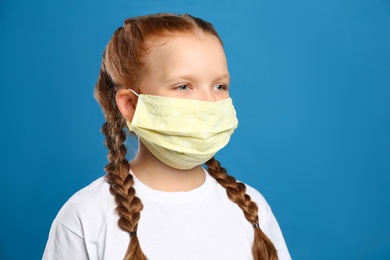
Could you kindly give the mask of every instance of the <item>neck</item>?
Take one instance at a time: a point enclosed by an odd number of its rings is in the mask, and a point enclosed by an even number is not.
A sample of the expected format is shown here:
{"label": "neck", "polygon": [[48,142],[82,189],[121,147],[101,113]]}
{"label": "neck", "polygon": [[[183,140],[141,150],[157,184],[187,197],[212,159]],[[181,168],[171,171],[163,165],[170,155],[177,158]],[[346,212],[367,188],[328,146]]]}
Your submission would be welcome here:
{"label": "neck", "polygon": [[200,165],[188,170],[181,170],[173,168],[159,161],[140,141],[138,151],[134,159],[131,163],[131,168],[133,172],[140,181],[147,186],[155,190],[170,192],[181,191],[187,191],[192,190],[202,185],[205,179],[205,174]]}

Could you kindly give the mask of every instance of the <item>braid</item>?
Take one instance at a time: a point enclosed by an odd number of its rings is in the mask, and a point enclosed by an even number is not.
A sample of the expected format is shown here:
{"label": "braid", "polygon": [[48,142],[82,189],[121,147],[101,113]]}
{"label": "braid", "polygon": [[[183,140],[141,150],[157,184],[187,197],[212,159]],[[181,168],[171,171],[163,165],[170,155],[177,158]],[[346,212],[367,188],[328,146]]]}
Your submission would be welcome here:
{"label": "braid", "polygon": [[[119,216],[118,224],[121,229],[129,233],[130,237],[130,242],[124,260],[142,260],[147,259],[143,253],[136,233],[138,222],[140,218],[140,213],[143,208],[141,200],[135,194],[133,175],[129,174],[130,168],[128,160],[126,158],[127,149],[124,143],[126,139],[126,132],[124,131],[125,121],[116,106],[111,106],[109,110],[105,114],[106,121],[102,127],[102,132],[105,136],[105,144],[109,151],[108,156],[109,163],[105,166],[106,176],[106,180],[110,185],[110,193],[114,196],[117,205],[116,210]],[[105,70],[104,66],[102,66],[97,85],[98,89],[108,88],[113,89],[115,85]],[[114,91],[109,91],[108,93],[115,96]],[[113,98],[107,96],[103,98]]]}
{"label": "braid", "polygon": [[226,189],[227,194],[228,198],[239,206],[243,212],[245,217],[254,227],[254,240],[252,248],[252,255],[255,260],[278,260],[277,252],[274,246],[268,237],[265,235],[257,224],[259,223],[258,210],[257,204],[251,200],[250,196],[246,192],[246,185],[240,182],[237,182],[235,178],[227,174],[225,168],[221,167],[219,162],[216,159],[212,158],[205,164],[208,166],[208,170],[211,176],[216,179],[218,183]]}

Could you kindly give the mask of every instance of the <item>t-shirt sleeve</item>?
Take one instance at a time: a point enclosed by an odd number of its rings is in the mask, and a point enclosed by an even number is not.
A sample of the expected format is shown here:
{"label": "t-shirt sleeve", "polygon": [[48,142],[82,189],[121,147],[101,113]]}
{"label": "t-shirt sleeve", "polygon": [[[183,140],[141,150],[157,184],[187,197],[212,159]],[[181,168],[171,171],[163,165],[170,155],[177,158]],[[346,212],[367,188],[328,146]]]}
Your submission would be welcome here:
{"label": "t-shirt sleeve", "polygon": [[280,260],[290,260],[291,258],[283,236],[281,230],[277,221],[273,214],[273,213],[270,207],[268,206],[269,210],[267,211],[268,215],[266,223],[267,223],[266,227],[266,231],[264,231],[274,244],[277,250],[278,256]]}
{"label": "t-shirt sleeve", "polygon": [[273,213],[271,208],[265,199],[258,191],[251,187],[247,185],[248,191],[254,201],[258,204],[259,212],[259,218],[260,226],[262,230],[272,242],[277,250],[279,260],[290,260],[291,258],[281,230],[279,225]]}
{"label": "t-shirt sleeve", "polygon": [[76,259],[81,260],[88,259],[88,255],[83,237],[77,234],[56,220],[54,220],[49,234],[49,238],[47,242],[42,260],[72,260]]}
{"label": "t-shirt sleeve", "polygon": [[102,177],[91,183],[91,184],[77,192],[64,204],[54,220],[52,224],[43,257],[44,260],[57,260],[55,259],[67,260],[102,259],[104,252],[104,239],[99,241],[106,233],[100,231],[105,230],[107,219],[107,200],[112,201],[105,179]]}

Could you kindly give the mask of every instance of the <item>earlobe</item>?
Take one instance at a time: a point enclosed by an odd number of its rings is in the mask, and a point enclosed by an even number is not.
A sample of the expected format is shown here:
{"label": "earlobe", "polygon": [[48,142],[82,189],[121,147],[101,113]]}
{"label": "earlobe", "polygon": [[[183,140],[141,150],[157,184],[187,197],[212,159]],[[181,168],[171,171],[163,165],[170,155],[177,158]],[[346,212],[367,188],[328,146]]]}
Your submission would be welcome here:
{"label": "earlobe", "polygon": [[126,89],[119,89],[116,95],[116,103],[123,117],[125,117],[127,121],[132,121],[134,115],[137,102],[137,96],[136,96],[128,90]]}

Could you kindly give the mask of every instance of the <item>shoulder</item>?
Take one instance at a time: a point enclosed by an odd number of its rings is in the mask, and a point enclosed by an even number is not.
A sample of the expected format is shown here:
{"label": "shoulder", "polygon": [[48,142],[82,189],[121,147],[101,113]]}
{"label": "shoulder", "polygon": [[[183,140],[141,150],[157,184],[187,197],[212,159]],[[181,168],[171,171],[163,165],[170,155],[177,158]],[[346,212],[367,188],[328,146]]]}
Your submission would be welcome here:
{"label": "shoulder", "polygon": [[244,183],[246,187],[246,194],[250,196],[251,200],[256,203],[258,207],[258,211],[259,223],[263,231],[265,232],[270,229],[273,229],[275,224],[277,225],[277,223],[270,206],[264,196],[258,190],[253,187],[249,185]]}
{"label": "shoulder", "polygon": [[109,186],[103,176],[77,192],[63,205],[52,224],[43,259],[86,259],[90,258],[95,259],[99,257],[90,257],[97,253],[96,241],[101,241],[101,238],[104,234],[105,226],[111,222],[107,220],[114,214],[114,200],[109,191]]}
{"label": "shoulder", "polygon": [[259,221],[262,228],[266,230],[273,227],[271,226],[275,224],[274,217],[271,207],[263,195],[258,190],[251,186],[245,183],[246,187],[246,193],[250,196],[252,201],[256,203],[258,207],[258,211]]}
{"label": "shoulder", "polygon": [[109,191],[109,184],[106,182],[104,177],[101,177],[77,192],[63,205],[56,217],[55,221],[76,233],[79,233],[85,220],[94,221],[94,222],[105,216],[114,203],[114,200]]}
{"label": "shoulder", "polygon": [[253,201],[257,203],[259,208],[263,208],[267,210],[270,210],[270,207],[263,195],[256,189],[253,187],[249,185],[244,183],[246,187],[246,193],[250,196]]}
{"label": "shoulder", "polygon": [[105,181],[105,177],[101,177],[91,183],[87,186],[77,192],[72,196],[69,199],[65,204],[63,208],[64,209],[70,208],[75,211],[81,211],[87,208],[90,209],[97,206],[101,206],[105,204],[110,194],[109,189],[109,184]]}
{"label": "shoulder", "polygon": [[266,200],[260,192],[254,188],[246,184],[247,189],[247,193],[251,198],[258,206],[259,223],[262,230],[270,239],[278,251],[278,255],[279,259],[291,259],[282,232],[269,204],[268,204]]}
{"label": "shoulder", "polygon": [[254,200],[262,205],[264,204],[268,205],[267,201],[266,200],[262,194],[258,190],[251,186],[245,183],[244,183],[246,187],[246,193]]}

